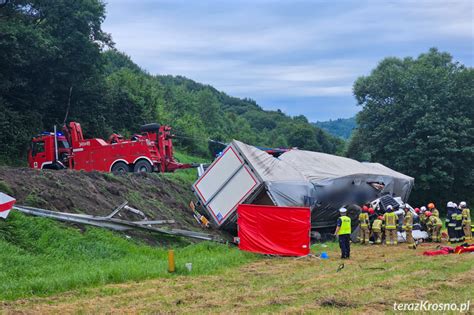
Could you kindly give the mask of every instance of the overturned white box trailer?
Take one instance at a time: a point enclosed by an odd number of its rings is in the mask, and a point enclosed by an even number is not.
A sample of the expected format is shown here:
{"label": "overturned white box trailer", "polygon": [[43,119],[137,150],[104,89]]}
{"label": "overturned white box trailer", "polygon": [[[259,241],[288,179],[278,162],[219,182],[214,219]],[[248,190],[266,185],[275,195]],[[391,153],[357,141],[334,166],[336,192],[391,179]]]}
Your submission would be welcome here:
{"label": "overturned white box trailer", "polygon": [[252,146],[234,140],[198,179],[193,185],[193,189],[200,203],[210,215],[217,226],[223,228],[235,228],[236,211],[238,204],[245,203],[285,206],[304,206],[312,208],[312,228],[334,227],[340,206],[351,204],[361,204],[372,200],[384,194],[401,196],[404,201],[408,198],[414,183],[413,178],[397,172],[377,163],[363,163],[350,159],[322,153],[299,150],[293,150],[284,153],[277,158]]}

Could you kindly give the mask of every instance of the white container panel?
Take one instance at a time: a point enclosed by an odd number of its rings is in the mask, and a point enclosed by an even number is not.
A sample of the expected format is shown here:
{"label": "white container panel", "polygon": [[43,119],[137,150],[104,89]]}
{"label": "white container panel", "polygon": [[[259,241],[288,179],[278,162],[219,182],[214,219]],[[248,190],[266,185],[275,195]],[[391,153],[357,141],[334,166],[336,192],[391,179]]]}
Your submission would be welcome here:
{"label": "white container panel", "polygon": [[227,181],[238,168],[242,166],[243,162],[238,156],[232,147],[228,147],[225,151],[222,156],[217,159],[209,168],[202,177],[198,180],[194,186],[196,191],[198,192],[204,202],[207,202]]}
{"label": "white container panel", "polygon": [[259,184],[257,180],[248,168],[244,165],[227,184],[212,200],[207,207],[213,215],[215,220],[221,225],[230,214],[236,209],[239,204],[243,201],[254,191],[258,188]]}

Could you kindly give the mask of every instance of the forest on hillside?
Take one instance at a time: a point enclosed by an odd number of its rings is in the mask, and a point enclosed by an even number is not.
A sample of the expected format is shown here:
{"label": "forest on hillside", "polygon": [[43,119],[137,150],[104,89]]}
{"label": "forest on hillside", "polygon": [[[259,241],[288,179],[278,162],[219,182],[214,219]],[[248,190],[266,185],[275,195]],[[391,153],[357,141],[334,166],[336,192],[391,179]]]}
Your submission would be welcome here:
{"label": "forest on hillside", "polygon": [[347,140],[351,137],[352,131],[356,128],[357,124],[355,116],[350,118],[340,118],[332,120],[326,121],[318,121],[313,124],[331,134],[342,138]]}
{"label": "forest on hillside", "polygon": [[77,121],[81,123],[87,136],[105,137],[114,132],[130,135],[144,123],[157,122],[172,126],[176,134],[182,137],[174,142],[182,149],[194,155],[208,156],[218,148],[210,148],[209,139],[227,142],[235,138],[254,145],[277,147],[293,147],[330,153],[342,153],[343,147],[342,141],[311,125],[304,116],[290,117],[279,111],[265,111],[253,100],[232,97],[210,86],[197,83],[184,77],[152,75],[143,70],[124,54],[115,50],[112,36],[102,30],[101,25],[105,18],[105,4],[98,0],[28,0],[12,0],[0,9],[0,96],[0,162],[17,165],[25,163],[30,138],[43,130],[51,130],[54,125],[62,126],[67,111],[69,121]]}
{"label": "forest on hillside", "polygon": [[[112,36],[100,28],[105,18],[105,3],[99,0],[11,0],[0,8],[0,149],[0,164],[25,165],[29,142],[32,136],[55,125],[61,126],[68,112],[68,120],[80,121],[87,136],[105,137],[114,131],[129,136],[143,124],[153,122],[171,125],[179,137],[175,142],[180,148],[194,155],[209,156],[217,149],[208,139],[227,142],[234,138],[255,145],[278,147],[297,147],[303,149],[345,155],[359,160],[379,162],[415,178],[415,190],[411,198],[417,202],[429,200],[444,203],[450,199],[474,201],[474,125],[474,70],[456,62],[450,54],[433,48],[417,58],[384,58],[370,74],[356,80],[353,90],[355,99],[362,109],[356,117],[357,126],[347,141],[331,135],[309,122],[304,115],[291,117],[280,111],[265,111],[251,98],[241,99],[230,96],[208,85],[201,84],[184,77],[149,74],[127,56],[114,48]],[[349,128],[343,127],[345,134]]]}

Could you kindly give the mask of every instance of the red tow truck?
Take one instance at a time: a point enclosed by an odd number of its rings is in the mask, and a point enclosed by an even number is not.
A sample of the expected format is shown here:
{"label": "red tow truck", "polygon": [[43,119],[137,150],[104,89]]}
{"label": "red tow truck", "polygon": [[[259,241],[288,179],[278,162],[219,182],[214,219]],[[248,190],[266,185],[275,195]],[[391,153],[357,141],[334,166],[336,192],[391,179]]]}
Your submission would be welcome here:
{"label": "red tow truck", "polygon": [[107,141],[97,138],[85,139],[80,124],[76,122],[70,122],[68,126],[64,124],[62,132],[56,132],[56,126],[54,132],[45,132],[33,138],[28,153],[28,163],[31,168],[40,169],[67,169],[121,173],[130,172],[172,172],[178,169],[194,168],[194,164],[183,164],[174,160],[171,127],[154,123],[145,125],[140,128],[140,133],[134,135],[128,140],[118,134],[112,134]]}

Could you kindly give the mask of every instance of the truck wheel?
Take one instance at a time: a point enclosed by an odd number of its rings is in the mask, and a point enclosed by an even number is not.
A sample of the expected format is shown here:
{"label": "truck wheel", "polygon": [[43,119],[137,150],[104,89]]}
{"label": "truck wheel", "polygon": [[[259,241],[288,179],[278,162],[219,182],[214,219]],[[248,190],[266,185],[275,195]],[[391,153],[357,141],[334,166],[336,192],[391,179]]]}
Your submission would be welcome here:
{"label": "truck wheel", "polygon": [[123,174],[129,172],[130,170],[129,166],[126,163],[122,162],[118,162],[113,165],[111,170],[113,174],[114,173]]}
{"label": "truck wheel", "polygon": [[148,161],[144,160],[139,160],[134,166],[133,172],[136,173],[151,173],[153,169],[152,170],[152,166]]}

